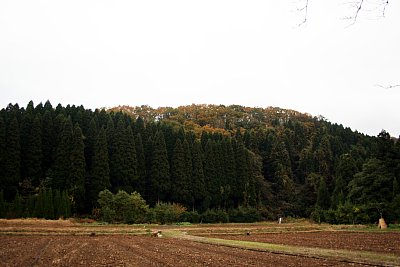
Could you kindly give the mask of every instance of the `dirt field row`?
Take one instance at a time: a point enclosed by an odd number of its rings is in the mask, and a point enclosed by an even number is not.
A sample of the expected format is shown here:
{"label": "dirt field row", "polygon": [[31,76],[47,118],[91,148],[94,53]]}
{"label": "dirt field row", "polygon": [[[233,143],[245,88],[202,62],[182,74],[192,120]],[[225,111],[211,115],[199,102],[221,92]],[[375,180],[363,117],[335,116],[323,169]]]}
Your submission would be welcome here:
{"label": "dirt field row", "polygon": [[363,266],[328,260],[291,256],[224,247],[174,239],[155,238],[140,236],[126,236],[105,235],[92,237],[88,236],[0,236],[0,266],[125,266]]}
{"label": "dirt field row", "polygon": [[[0,266],[155,266],[363,266],[359,264],[353,264],[339,261],[339,258],[354,261],[352,257],[326,256],[320,253],[312,254],[304,254],[288,253],[294,255],[279,254],[283,251],[270,252],[249,250],[243,247],[239,248],[228,247],[222,244],[200,243],[193,239],[176,236],[172,238],[171,234],[178,233],[183,234],[187,231],[187,237],[204,236],[235,240],[239,240],[297,246],[304,248],[309,247],[351,251],[370,251],[375,253],[373,257],[380,257],[388,254],[395,255],[395,260],[389,261],[397,265],[397,256],[400,256],[400,232],[376,232],[363,226],[336,226],[315,224],[305,221],[301,221],[279,225],[275,223],[195,225],[178,226],[174,225],[108,225],[80,223],[73,220],[61,220],[51,221],[32,219],[0,220]],[[148,236],[150,231],[161,230],[170,237],[154,238]],[[313,255],[323,258],[312,258]]]}
{"label": "dirt field row", "polygon": [[248,235],[244,234],[239,235],[221,234],[203,235],[203,236],[220,238],[234,240],[251,241],[269,243],[288,245],[302,246],[322,248],[356,250],[376,252],[400,255],[400,232],[358,232],[336,231],[327,231],[321,232],[301,232],[279,233],[257,233]]}

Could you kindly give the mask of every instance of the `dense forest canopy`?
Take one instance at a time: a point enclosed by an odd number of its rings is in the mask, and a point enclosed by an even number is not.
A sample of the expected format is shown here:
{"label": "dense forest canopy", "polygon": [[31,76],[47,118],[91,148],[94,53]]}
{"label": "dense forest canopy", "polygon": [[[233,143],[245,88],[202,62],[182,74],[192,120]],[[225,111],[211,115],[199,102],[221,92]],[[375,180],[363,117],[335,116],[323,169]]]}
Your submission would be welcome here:
{"label": "dense forest canopy", "polygon": [[316,220],[338,223],[374,222],[382,215],[392,222],[400,219],[400,143],[383,130],[374,138],[308,114],[277,108],[252,108],[235,105],[193,105],[174,108],[166,107],[155,109],[148,106],[132,107],[126,106],[92,111],[81,106],[52,106],[50,102],[35,106],[31,101],[26,108],[11,104],[0,111],[0,217],[12,217],[31,216],[51,218],[62,216],[91,214],[99,205],[99,192],[107,189],[114,193],[122,190],[128,193],[138,192],[152,208],[158,203],[177,203],[189,210],[205,213],[211,210],[228,211],[243,209],[255,209],[261,218],[271,219],[280,216],[311,217]]}

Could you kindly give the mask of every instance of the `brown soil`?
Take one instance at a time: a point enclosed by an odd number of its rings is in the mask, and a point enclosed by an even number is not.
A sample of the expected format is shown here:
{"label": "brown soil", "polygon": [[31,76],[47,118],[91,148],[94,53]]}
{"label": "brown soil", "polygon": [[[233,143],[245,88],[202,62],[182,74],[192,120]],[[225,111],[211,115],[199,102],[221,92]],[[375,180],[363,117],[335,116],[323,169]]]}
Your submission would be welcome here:
{"label": "brown soil", "polygon": [[143,236],[119,235],[83,236],[61,236],[57,235],[39,236],[30,236],[0,235],[0,266],[47,266],[51,265],[58,266],[361,266],[330,260],[318,259],[261,252],[204,244],[183,240],[160,238],[154,238]]}
{"label": "brown soil", "polygon": [[377,252],[395,254],[400,256],[400,232],[358,232],[336,231],[326,231],[318,232],[301,232],[279,233],[254,233],[250,232],[250,235],[244,234],[240,235],[220,234],[205,235],[203,236],[235,240],[252,241],[279,244],[312,247],[335,249],[339,249],[356,250]]}

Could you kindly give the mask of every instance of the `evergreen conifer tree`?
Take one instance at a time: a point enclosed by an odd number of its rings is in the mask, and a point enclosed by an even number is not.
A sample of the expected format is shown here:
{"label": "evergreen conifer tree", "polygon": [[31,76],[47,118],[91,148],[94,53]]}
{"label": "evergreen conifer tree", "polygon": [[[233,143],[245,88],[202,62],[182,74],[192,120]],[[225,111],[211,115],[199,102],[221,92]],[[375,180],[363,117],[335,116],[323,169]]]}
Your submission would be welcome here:
{"label": "evergreen conifer tree", "polygon": [[152,156],[150,176],[151,182],[151,188],[153,192],[154,200],[158,202],[167,200],[168,195],[170,188],[170,168],[168,160],[167,151],[163,133],[162,131],[158,131],[155,136],[153,146],[153,152]]}
{"label": "evergreen conifer tree", "polygon": [[135,191],[134,186],[138,184],[138,165],[135,144],[135,140],[133,134],[133,132],[131,126],[127,126],[125,133],[126,145],[124,149],[124,153],[126,178],[127,182],[124,186],[127,192],[131,193],[131,192]]}
{"label": "evergreen conifer tree", "polygon": [[68,195],[66,190],[63,190],[61,196],[61,200],[59,208],[60,216],[64,217],[62,218],[67,218],[71,216],[71,204],[70,199]]}
{"label": "evergreen conifer tree", "polygon": [[64,190],[70,184],[68,184],[71,173],[71,150],[73,147],[73,131],[71,118],[70,117],[64,121],[64,125],[62,130],[59,144],[57,148],[54,165],[50,174],[52,187],[57,189]]}
{"label": "evergreen conifer tree", "polygon": [[[33,103],[34,102],[30,101],[27,107],[26,111],[23,111],[21,116],[20,127],[20,136],[21,158],[21,180],[25,179],[30,175],[26,172],[28,172],[30,168],[29,159],[31,151],[30,141],[32,125],[33,124],[34,116],[33,111],[34,113]],[[28,177],[31,178],[33,177]]]}
{"label": "evergreen conifer tree", "polygon": [[2,190],[5,182],[6,177],[5,176],[6,170],[5,166],[6,160],[6,126],[2,115],[0,113],[0,190]]}
{"label": "evergreen conifer tree", "polygon": [[316,205],[322,209],[328,209],[330,205],[329,193],[327,187],[324,177],[321,177],[317,193],[317,200]]}
{"label": "evergreen conifer tree", "polygon": [[68,182],[70,191],[74,201],[74,205],[77,211],[82,211],[85,197],[85,165],[84,150],[83,135],[81,129],[78,124],[75,124],[73,135],[72,146],[71,148],[70,159],[71,160],[69,180]]}
{"label": "evergreen conifer tree", "polygon": [[177,139],[174,150],[171,163],[171,199],[176,202],[186,205],[190,202],[189,198],[190,198],[188,187],[188,179],[187,172],[185,164],[185,156],[182,144],[180,139]]}
{"label": "evergreen conifer tree", "polygon": [[92,206],[96,206],[98,194],[102,190],[110,188],[111,184],[110,183],[110,173],[108,155],[107,140],[105,128],[101,128],[99,132],[94,146],[93,163],[93,167],[91,184],[89,193],[90,201]]}
{"label": "evergreen conifer tree", "polygon": [[275,192],[278,201],[282,202],[289,203],[293,201],[294,193],[294,184],[292,171],[290,159],[289,154],[283,141],[281,136],[278,136],[273,144],[270,157],[272,161],[271,167],[272,167],[273,182],[273,186],[272,188]]}
{"label": "evergreen conifer tree", "polygon": [[137,165],[138,179],[135,185],[135,187],[136,191],[140,193],[143,197],[145,195],[146,179],[146,164],[145,153],[143,145],[142,138],[140,133],[139,132],[136,136],[135,140],[135,144],[137,160]]}
{"label": "evergreen conifer tree", "polygon": [[39,185],[40,181],[43,176],[42,169],[42,138],[41,134],[42,130],[41,119],[39,115],[36,115],[32,124],[32,128],[30,130],[28,141],[28,151],[26,151],[25,160],[26,165],[25,166],[26,170],[25,175],[26,173],[26,178],[30,179],[35,186]]}
{"label": "evergreen conifer tree", "polygon": [[17,118],[16,112],[11,112],[7,130],[6,139],[6,147],[5,170],[4,189],[5,199],[12,199],[16,192],[18,183],[20,180],[20,170],[21,152],[20,141],[19,126]]}
{"label": "evergreen conifer tree", "polygon": [[394,199],[396,196],[400,195],[400,187],[396,177],[394,177],[393,182],[392,198]]}
{"label": "evergreen conifer tree", "polygon": [[99,132],[98,125],[97,117],[93,117],[90,122],[88,130],[84,140],[85,146],[85,152],[86,168],[89,173],[91,173],[93,168],[92,163],[93,162],[94,150],[96,139]]}
{"label": "evergreen conifer tree", "polygon": [[204,170],[205,182],[208,193],[210,200],[211,207],[217,208],[220,203],[219,184],[217,173],[215,151],[215,142],[211,139],[209,139],[205,147],[204,154]]}
{"label": "evergreen conifer tree", "polygon": [[17,218],[23,217],[22,216],[23,208],[22,199],[18,191],[17,192],[14,199],[13,204],[14,217]]}
{"label": "evergreen conifer tree", "polygon": [[234,151],[233,150],[231,138],[227,138],[223,143],[224,157],[224,182],[223,180],[225,196],[224,202],[225,200],[225,205],[229,205],[231,207],[233,206],[232,195],[233,194],[232,190],[235,188],[236,184],[236,168]]}
{"label": "evergreen conifer tree", "polygon": [[[240,137],[236,142],[235,152],[234,150],[235,156],[236,173],[235,182],[233,188],[233,198],[235,207],[237,207],[241,205],[243,205],[243,198],[244,184],[246,183],[248,170],[246,164],[246,154],[244,145]],[[238,131],[235,132],[238,133]]]}
{"label": "evergreen conifer tree", "polygon": [[6,214],[6,209],[3,190],[2,188],[0,191],[0,218],[4,218]]}
{"label": "evergreen conifer tree", "polygon": [[44,218],[45,214],[44,213],[45,205],[45,201],[46,201],[44,197],[44,189],[40,190],[37,196],[35,201],[35,205],[34,216],[38,218]]}
{"label": "evergreen conifer tree", "polygon": [[115,130],[112,135],[111,144],[109,144],[111,148],[110,159],[109,157],[110,163],[110,180],[113,188],[116,189],[120,188],[125,185],[129,184],[126,169],[127,166],[125,162],[125,155],[124,151],[126,150],[126,145],[125,124],[122,118],[120,117],[117,123]]}
{"label": "evergreen conifer tree", "polygon": [[42,118],[42,153],[43,157],[42,166],[43,173],[47,173],[49,169],[52,165],[54,161],[55,155],[55,144],[56,140],[53,122],[52,114],[52,110],[46,110],[46,104],[45,106],[45,110],[44,114]]}
{"label": "evergreen conifer tree", "polygon": [[62,204],[60,203],[62,202],[60,190],[56,189],[54,191],[53,203],[54,211],[54,218],[57,219],[61,217],[62,216],[62,212],[61,208],[60,208]]}
{"label": "evergreen conifer tree", "polygon": [[49,190],[43,190],[43,197],[44,201],[43,212],[43,217],[47,219],[55,219],[54,212],[53,193],[51,188],[47,189]]}
{"label": "evergreen conifer tree", "polygon": [[193,197],[194,201],[193,207],[196,209],[205,209],[208,207],[203,204],[207,194],[206,190],[204,173],[203,168],[203,162],[201,144],[199,141],[195,141],[193,145],[192,157],[193,167],[192,177],[191,184],[190,189],[191,187],[191,194]]}

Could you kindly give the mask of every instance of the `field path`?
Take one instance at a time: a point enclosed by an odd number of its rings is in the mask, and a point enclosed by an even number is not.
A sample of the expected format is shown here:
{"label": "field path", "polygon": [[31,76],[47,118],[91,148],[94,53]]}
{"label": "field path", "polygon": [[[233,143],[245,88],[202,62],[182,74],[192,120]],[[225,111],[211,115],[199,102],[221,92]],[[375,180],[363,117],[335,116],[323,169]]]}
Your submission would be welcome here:
{"label": "field path", "polygon": [[253,251],[260,251],[279,254],[286,255],[319,259],[327,259],[334,260],[339,262],[357,264],[362,264],[376,266],[400,266],[400,256],[393,254],[380,253],[361,251],[338,249],[314,248],[316,247],[297,246],[287,245],[248,241],[224,239],[189,235],[181,232],[172,231],[166,234],[171,237],[183,240],[188,240],[201,243],[210,244],[245,249]]}

